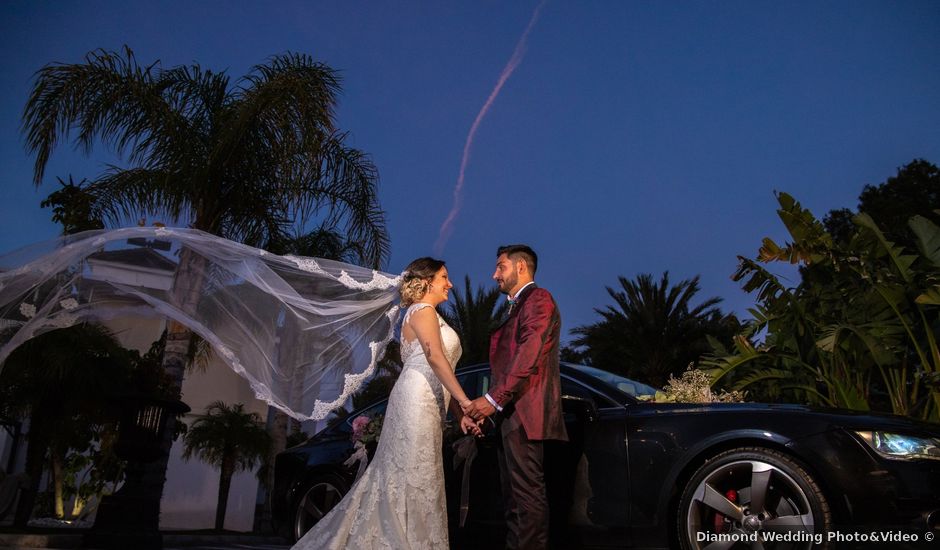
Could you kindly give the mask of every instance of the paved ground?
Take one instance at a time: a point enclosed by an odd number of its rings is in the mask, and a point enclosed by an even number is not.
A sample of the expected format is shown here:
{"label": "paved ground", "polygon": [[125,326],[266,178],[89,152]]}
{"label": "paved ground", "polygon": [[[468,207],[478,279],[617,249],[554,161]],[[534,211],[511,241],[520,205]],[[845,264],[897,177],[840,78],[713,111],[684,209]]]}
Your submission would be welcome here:
{"label": "paved ground", "polygon": [[[182,544],[169,543],[164,545],[164,550],[290,550],[290,545],[251,541],[239,542],[217,541],[196,541],[190,540]],[[0,550],[76,550],[81,548],[80,539],[64,541],[60,539],[50,544],[43,544],[43,542],[21,540],[17,541],[0,535]],[[502,547],[501,541],[474,541],[470,543],[455,542],[451,550],[489,550]],[[579,547],[586,550],[592,547],[583,546]],[[17,544],[17,542],[27,542],[26,545]],[[863,550],[874,550],[867,548]]]}
{"label": "paved ground", "polygon": [[225,544],[210,544],[194,546],[175,546],[165,545],[163,550],[287,550],[291,547],[285,544],[281,545],[267,544],[261,543],[255,544],[251,543],[247,544],[237,543],[229,543]]}
{"label": "paved ground", "polygon": [[[226,545],[187,546],[165,546],[163,550],[290,550],[290,545],[281,545],[249,544],[245,545],[239,544],[230,544]],[[24,546],[0,546],[0,550],[37,550],[40,548],[43,550],[72,550],[79,547],[39,547],[32,546],[28,547]]]}
{"label": "paved ground", "polygon": [[[260,544],[256,545],[252,544],[245,545],[237,544],[231,544],[229,545],[186,546],[165,546],[163,550],[289,550],[291,546],[285,545],[270,545]],[[39,550],[40,547],[43,550],[72,550],[78,547],[64,547],[56,548],[52,547],[18,546],[0,546],[0,550]]]}
{"label": "paved ground", "polygon": [[[191,535],[165,534],[164,539],[164,550],[288,550],[291,546],[280,538],[248,535]],[[0,533],[0,550],[68,550],[82,548],[82,534],[42,534]]]}

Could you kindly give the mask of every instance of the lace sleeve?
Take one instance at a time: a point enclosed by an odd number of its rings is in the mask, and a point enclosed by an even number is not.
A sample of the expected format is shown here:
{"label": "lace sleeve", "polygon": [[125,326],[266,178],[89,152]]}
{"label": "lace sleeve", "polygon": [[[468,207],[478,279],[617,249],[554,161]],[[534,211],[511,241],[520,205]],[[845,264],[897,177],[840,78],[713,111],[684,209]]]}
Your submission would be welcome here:
{"label": "lace sleeve", "polygon": [[409,306],[404,315],[403,321],[403,325],[407,325],[409,323],[411,315],[415,312],[429,307],[434,307],[430,304],[421,302],[417,302]]}

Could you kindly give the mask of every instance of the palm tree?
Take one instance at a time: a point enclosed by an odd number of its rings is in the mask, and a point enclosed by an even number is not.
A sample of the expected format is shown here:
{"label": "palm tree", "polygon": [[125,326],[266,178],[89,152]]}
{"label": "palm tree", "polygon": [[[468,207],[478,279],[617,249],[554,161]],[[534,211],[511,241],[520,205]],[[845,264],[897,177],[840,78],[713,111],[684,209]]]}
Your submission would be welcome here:
{"label": "palm tree", "polygon": [[458,366],[469,365],[488,361],[490,336],[499,319],[505,314],[508,304],[501,296],[499,289],[495,286],[486,291],[483,287],[477,287],[476,292],[472,290],[469,276],[466,276],[463,292],[454,292],[454,302],[448,304],[440,313],[459,336],[463,350]]}
{"label": "palm tree", "polygon": [[344,144],[346,134],[337,130],[333,116],[340,84],[336,71],[304,54],[276,55],[232,86],[228,75],[201,68],[198,64],[162,69],[158,62],[142,68],[128,47],[121,53],[96,50],[86,55],[84,64],[50,64],[40,69],[22,117],[28,150],[36,155],[33,181],[38,187],[54,148],[75,129],[75,144],[89,153],[98,140],[113,145],[119,154],[126,155],[134,167],[111,167],[86,188],[95,199],[95,210],[105,222],[120,223],[148,214],[164,214],[171,219],[189,222],[195,228],[253,245],[284,237],[294,220],[305,222],[320,214],[330,230],[342,223],[347,238],[363,246],[363,262],[378,266],[389,253],[384,218],[376,196],[377,170],[365,154]]}
{"label": "palm tree", "polygon": [[573,329],[572,333],[578,336],[572,344],[584,348],[584,353],[595,367],[631,376],[651,385],[662,387],[671,375],[679,375],[692,362],[711,349],[707,340],[709,336],[729,342],[739,324],[733,315],[725,315],[716,306],[722,299],[714,297],[693,306],[691,301],[699,291],[699,276],[671,285],[666,271],[657,284],[650,274],[641,274],[633,282],[622,276],[618,278],[622,291],[606,287],[615,305],[595,310],[603,319],[599,322]]}
{"label": "palm tree", "polygon": [[207,406],[205,415],[200,415],[189,428],[184,438],[184,449],[183,458],[188,460],[194,456],[211,465],[220,468],[220,479],[215,529],[219,530],[223,529],[231,480],[236,471],[250,470],[262,462],[267,455],[271,440],[258,413],[245,413],[243,404],[235,404],[230,407],[221,401],[216,401]]}
{"label": "palm tree", "polygon": [[[93,201],[93,216],[113,225],[153,215],[256,246],[288,239],[290,231],[316,221],[321,229],[343,231],[345,242],[358,243],[354,251],[359,262],[379,268],[388,256],[389,242],[377,194],[378,172],[366,154],[345,144],[346,133],[337,129],[334,114],[341,82],[335,70],[304,55],[287,53],[273,57],[233,84],[224,72],[217,73],[195,64],[164,69],[158,62],[142,67],[127,46],[120,53],[98,50],[88,53],[81,64],[49,64],[39,70],[22,118],[28,151],[35,154],[34,184],[40,185],[51,154],[62,139],[73,137],[74,144],[89,153],[99,141],[108,144],[131,163],[127,168],[113,166],[81,188]],[[163,362],[178,398],[194,333],[180,323],[170,322]],[[197,260],[184,250],[180,257],[172,298],[187,308],[198,302],[201,284]],[[166,457],[155,465],[149,482],[154,499],[161,496],[172,434],[168,432],[164,445]]]}

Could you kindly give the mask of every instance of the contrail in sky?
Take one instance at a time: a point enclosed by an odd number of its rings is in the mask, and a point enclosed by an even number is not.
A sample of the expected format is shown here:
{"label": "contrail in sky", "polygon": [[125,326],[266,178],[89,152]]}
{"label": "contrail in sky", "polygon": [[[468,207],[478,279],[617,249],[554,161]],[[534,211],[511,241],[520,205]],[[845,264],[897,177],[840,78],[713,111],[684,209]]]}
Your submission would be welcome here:
{"label": "contrail in sky", "polygon": [[462,204],[462,194],[465,172],[474,138],[480,124],[506,82],[523,59],[526,50],[528,37],[538,18],[540,11],[544,5],[546,0],[542,0],[534,11],[524,32],[520,38],[512,55],[503,70],[496,84],[488,98],[476,117],[467,136],[465,143],[457,181],[454,191],[454,202],[451,210],[441,227],[438,239],[435,245],[435,254],[440,256],[446,243],[453,231],[453,226],[459,214]]}

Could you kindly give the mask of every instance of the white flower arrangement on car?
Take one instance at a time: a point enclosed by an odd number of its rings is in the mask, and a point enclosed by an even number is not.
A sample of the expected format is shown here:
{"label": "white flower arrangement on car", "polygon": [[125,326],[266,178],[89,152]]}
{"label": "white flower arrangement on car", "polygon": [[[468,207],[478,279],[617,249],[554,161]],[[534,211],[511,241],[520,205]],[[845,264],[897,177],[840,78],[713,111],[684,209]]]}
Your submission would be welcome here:
{"label": "white flower arrangement on car", "polygon": [[716,402],[723,403],[744,402],[746,393],[735,390],[730,392],[723,391],[716,393],[711,389],[712,379],[708,373],[694,368],[690,365],[684,373],[678,379],[671,375],[668,382],[663,391],[657,391],[655,396],[641,396],[641,400],[661,403],[711,403]]}

